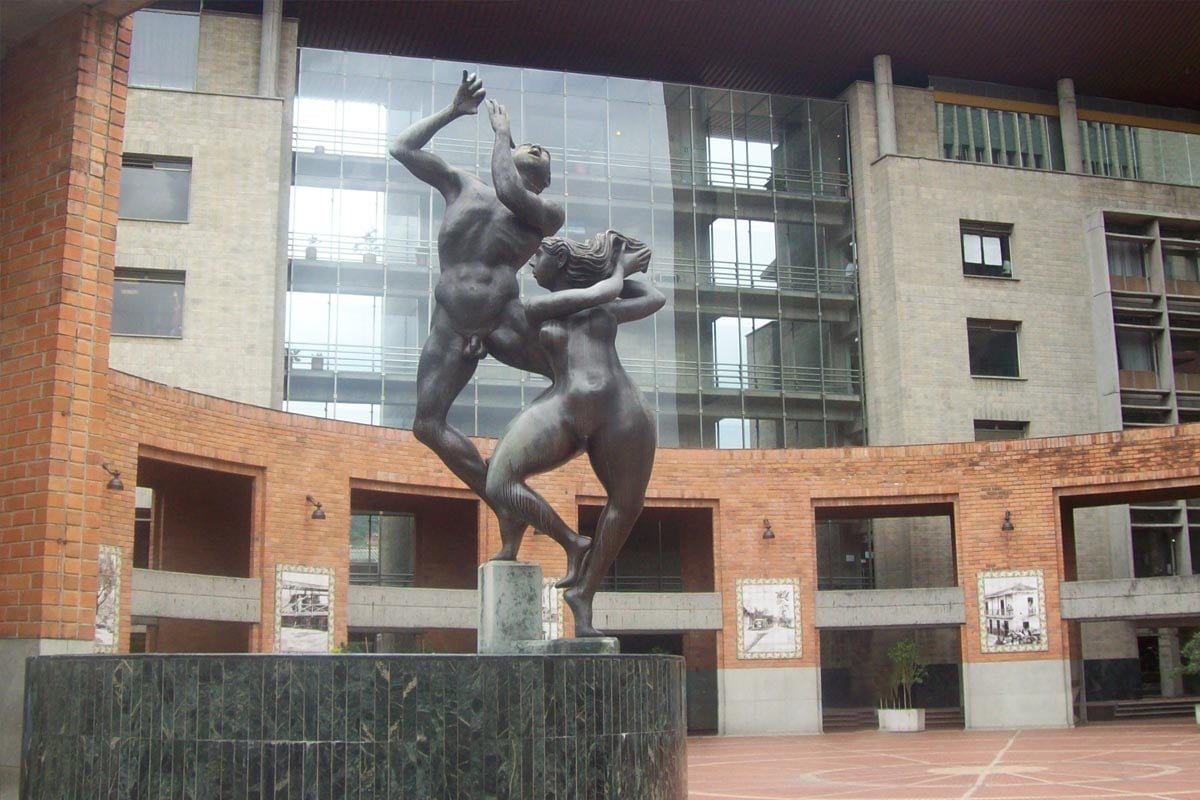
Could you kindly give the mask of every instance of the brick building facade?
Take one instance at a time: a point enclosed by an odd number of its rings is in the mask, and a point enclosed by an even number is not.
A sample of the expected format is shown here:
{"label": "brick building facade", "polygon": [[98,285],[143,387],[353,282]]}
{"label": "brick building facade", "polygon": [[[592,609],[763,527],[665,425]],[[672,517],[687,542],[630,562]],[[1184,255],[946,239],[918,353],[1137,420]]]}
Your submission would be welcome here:
{"label": "brick building facade", "polygon": [[[1128,220],[1195,220],[1197,187],[939,161],[929,117],[948,95],[913,88],[895,93],[899,152],[880,149],[874,86],[854,83],[844,94],[850,113],[863,307],[867,410],[874,446],[817,450],[660,450],[647,501],[645,542],[677,540],[679,591],[601,594],[596,609],[635,647],[669,647],[687,655],[698,720],[725,733],[818,731],[835,685],[858,697],[873,678],[854,666],[856,636],[912,634],[929,647],[969,728],[1072,724],[1087,713],[1085,659],[1130,661],[1130,628],[1189,629],[1200,619],[1200,585],[1191,573],[1138,579],[1125,567],[1128,517],[1114,521],[1112,507],[1196,498],[1200,428],[1187,422],[1185,381],[1162,426],[1115,431],[1139,407],[1120,394],[1111,291],[1092,302],[1106,237]],[[228,45],[228,61],[205,49],[210,95],[153,94],[140,128],[125,123],[132,12],[145,3],[108,1],[66,8],[4,41],[0,162],[0,663],[14,676],[27,655],[112,649],[268,651],[279,649],[280,568],[315,569],[331,576],[330,644],[352,645],[360,634],[408,636],[404,649],[471,650],[474,568],[499,547],[495,519],[407,431],[304,417],[262,407],[280,402],[283,282],[276,271],[215,289],[189,282],[195,322],[207,331],[222,324],[213,302],[231,293],[270,312],[234,315],[250,368],[216,398],[150,380],[198,387],[169,360],[126,341],[122,373],[109,367],[114,267],[179,270],[199,273],[210,260],[176,249],[158,228],[117,225],[122,154],[137,150],[204,160],[207,146],[154,128],[154,119],[181,113],[247,122],[249,140],[266,143],[268,169],[246,177],[260,197],[235,218],[267,227],[247,262],[285,261],[287,95],[250,99],[255,37],[215,14],[206,34]],[[910,574],[927,548],[946,585],[854,592],[821,590],[820,528],[841,519],[941,519],[905,541]],[[367,587],[351,583],[352,512],[409,514],[416,521],[414,571],[409,587]],[[1019,305],[1030,378],[1021,383],[943,380],[963,365],[960,316],[1010,320]],[[961,270],[954,220],[1002,219],[1012,229],[1022,284],[971,285],[921,268],[929,260]],[[980,603],[986,581],[1004,581],[1012,572],[1041,586],[1045,624],[1036,643],[989,640]],[[585,526],[604,496],[585,465],[578,461],[535,483],[566,521]],[[788,642],[776,652],[753,652],[760,611],[746,607],[754,586],[795,587],[796,623],[774,626]],[[1025,421],[1034,440],[961,443],[976,420]],[[560,575],[564,560],[547,538],[530,533],[520,555]],[[296,31],[289,23],[272,72],[286,87]],[[0,739],[3,778],[11,779],[19,740],[10,725]],[[190,355],[217,370],[227,363],[212,342],[198,341]],[[14,720],[20,705],[19,682],[4,689],[0,714]],[[1084,230],[1057,248],[1028,246],[1082,226]],[[949,232],[921,223],[927,216],[951,220]],[[231,219],[215,217],[212,236],[224,236]],[[203,169],[237,170],[236,159]]]}

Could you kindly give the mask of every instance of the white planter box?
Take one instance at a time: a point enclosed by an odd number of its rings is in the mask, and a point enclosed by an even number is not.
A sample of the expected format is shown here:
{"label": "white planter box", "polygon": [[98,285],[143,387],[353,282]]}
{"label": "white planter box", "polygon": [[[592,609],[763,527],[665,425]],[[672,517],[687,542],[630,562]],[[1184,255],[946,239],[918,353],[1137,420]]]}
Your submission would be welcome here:
{"label": "white planter box", "polygon": [[878,709],[879,730],[897,732],[916,732],[925,730],[925,709]]}

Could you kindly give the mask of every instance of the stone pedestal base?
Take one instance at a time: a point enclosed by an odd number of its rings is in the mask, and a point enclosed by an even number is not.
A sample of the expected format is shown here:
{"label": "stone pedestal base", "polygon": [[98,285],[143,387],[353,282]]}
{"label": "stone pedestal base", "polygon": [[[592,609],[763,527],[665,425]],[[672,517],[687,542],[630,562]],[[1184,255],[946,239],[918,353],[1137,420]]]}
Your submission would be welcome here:
{"label": "stone pedestal base", "polygon": [[489,561],[478,568],[479,602],[479,623],[477,635],[477,651],[481,654],[510,654],[518,652],[517,642],[543,639],[541,612],[542,571],[538,564],[523,562]]}
{"label": "stone pedestal base", "polygon": [[687,797],[682,658],[671,656],[398,656],[151,655],[42,656],[29,661],[21,796],[27,800],[164,797],[222,800],[235,797],[336,799],[433,798],[440,800],[683,800]]}

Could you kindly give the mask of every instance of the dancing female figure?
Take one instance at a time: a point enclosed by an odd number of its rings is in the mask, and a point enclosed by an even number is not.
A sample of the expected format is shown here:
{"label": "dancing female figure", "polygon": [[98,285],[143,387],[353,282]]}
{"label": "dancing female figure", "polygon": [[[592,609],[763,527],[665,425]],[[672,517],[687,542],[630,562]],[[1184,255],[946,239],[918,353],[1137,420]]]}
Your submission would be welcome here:
{"label": "dancing female figure", "polygon": [[[625,278],[646,269],[651,253],[644,244],[611,230],[582,244],[558,237],[546,238],[530,262],[537,282],[552,293],[523,300],[526,315],[550,361],[553,385],[510,423],[488,463],[487,501],[555,538],[568,553],[568,572],[558,585],[569,587],[564,596],[574,615],[576,636],[602,636],[592,625],[592,599],[641,512],[655,454],[656,438],[654,419],[639,390],[620,365],[615,346],[618,324],[647,318],[665,305],[665,297],[653,285]],[[608,496],[592,541],[574,532],[538,493],[526,484],[528,477],[559,467],[584,451]],[[522,531],[506,540],[497,558],[515,558]]]}

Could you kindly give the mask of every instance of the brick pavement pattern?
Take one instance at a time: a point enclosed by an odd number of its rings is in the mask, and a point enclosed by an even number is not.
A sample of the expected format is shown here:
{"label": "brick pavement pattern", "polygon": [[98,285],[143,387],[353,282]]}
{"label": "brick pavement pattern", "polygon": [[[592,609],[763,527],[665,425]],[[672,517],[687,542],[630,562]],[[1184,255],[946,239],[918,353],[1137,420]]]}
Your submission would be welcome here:
{"label": "brick pavement pattern", "polygon": [[1038,800],[1053,798],[1159,798],[1163,800],[1200,800],[1200,731],[1192,720],[1165,720],[1160,722],[1100,724],[1070,729],[999,731],[928,731],[914,735],[863,731],[815,736],[694,738],[689,740],[689,800],[923,800]]}

